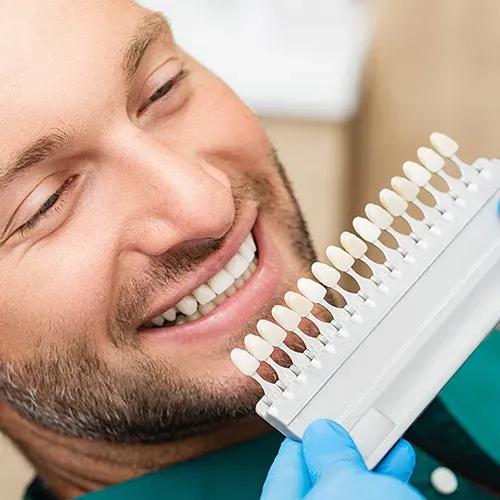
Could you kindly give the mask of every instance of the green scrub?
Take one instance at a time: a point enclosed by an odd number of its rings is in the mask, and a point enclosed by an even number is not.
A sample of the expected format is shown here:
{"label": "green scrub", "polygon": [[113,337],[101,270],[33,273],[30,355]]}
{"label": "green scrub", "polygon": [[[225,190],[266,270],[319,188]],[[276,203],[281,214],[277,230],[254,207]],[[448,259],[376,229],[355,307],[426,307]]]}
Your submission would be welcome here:
{"label": "green scrub", "polygon": [[[458,480],[458,489],[446,497],[452,500],[484,500],[499,498],[487,492],[487,487],[500,493],[500,433],[497,429],[496,421],[500,411],[500,332],[494,332],[473,355],[442,392],[440,396],[413,427],[407,437],[414,444],[417,454],[417,465],[412,482],[428,500],[436,500],[445,498],[431,481],[432,472],[439,467],[445,466],[453,470]],[[283,438],[277,434],[272,434],[254,441],[226,449],[108,489],[82,497],[86,500],[135,500],[140,498],[190,500],[257,500],[269,468]],[[53,500],[38,481],[27,490],[25,500]]]}

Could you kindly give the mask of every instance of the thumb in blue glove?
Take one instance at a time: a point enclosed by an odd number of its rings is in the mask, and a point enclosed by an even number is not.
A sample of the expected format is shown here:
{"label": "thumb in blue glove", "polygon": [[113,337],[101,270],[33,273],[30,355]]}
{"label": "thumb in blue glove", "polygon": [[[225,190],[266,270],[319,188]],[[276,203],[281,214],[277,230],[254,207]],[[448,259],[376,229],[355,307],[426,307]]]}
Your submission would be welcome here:
{"label": "thumb in blue glove", "polygon": [[311,425],[305,433],[301,444],[288,439],[284,441],[265,483],[261,500],[274,500],[278,499],[295,500],[303,499],[312,500],[387,500],[422,500],[423,497],[407,484],[413,470],[415,462],[414,452],[408,443],[402,440],[373,472],[369,472],[360,454],[350,436],[341,426],[326,420],[319,420]]}

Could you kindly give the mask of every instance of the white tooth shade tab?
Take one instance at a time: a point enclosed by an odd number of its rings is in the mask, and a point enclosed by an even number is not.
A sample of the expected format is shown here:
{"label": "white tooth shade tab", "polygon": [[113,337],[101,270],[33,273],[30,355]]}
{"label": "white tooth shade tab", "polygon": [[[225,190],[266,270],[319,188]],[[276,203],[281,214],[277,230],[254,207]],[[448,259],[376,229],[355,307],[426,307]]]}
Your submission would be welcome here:
{"label": "white tooth shade tab", "polygon": [[430,182],[432,176],[430,172],[423,167],[417,163],[408,161],[403,164],[403,170],[408,179],[418,186],[422,187],[426,185]]}
{"label": "white tooth shade tab", "polygon": [[344,248],[350,255],[356,259],[360,259],[368,252],[368,247],[365,242],[355,235],[349,232],[342,232],[340,239],[341,243]]}
{"label": "white tooth shade tab", "polygon": [[248,268],[249,263],[241,254],[237,254],[233,256],[233,257],[225,267],[225,268],[229,273],[235,280],[241,277]]}
{"label": "white tooth shade tab", "polygon": [[353,226],[357,233],[366,241],[373,243],[380,237],[381,231],[378,227],[368,220],[364,218],[360,217],[356,217],[353,221]]}
{"label": "white tooth shade tab", "polygon": [[286,293],[284,297],[285,301],[289,308],[294,311],[302,317],[305,317],[309,315],[314,307],[314,304],[304,296],[295,292],[290,291]]}
{"label": "white tooth shade tab", "polygon": [[398,176],[392,178],[391,183],[392,186],[395,191],[408,202],[413,202],[417,197],[419,193],[420,189],[417,185],[405,178]]}
{"label": "white tooth shade tab", "polygon": [[251,334],[246,336],[244,340],[245,346],[249,353],[255,357],[258,361],[264,361],[270,357],[273,351],[273,346],[266,342],[263,338],[256,335]]}
{"label": "white tooth shade tab", "polygon": [[402,197],[393,191],[389,189],[383,189],[380,193],[380,201],[387,211],[395,217],[398,217],[405,213],[408,208],[408,202]]}
{"label": "white tooth shade tab", "polygon": [[[326,256],[335,267],[341,271],[346,272],[351,269],[355,262],[355,259],[351,255],[341,248],[334,246],[329,246],[326,251]],[[322,271],[327,272],[328,270],[322,266],[321,267],[320,274]],[[340,273],[335,273],[338,275],[337,280],[337,284],[340,277]],[[324,280],[315,275],[320,281],[324,282]],[[328,286],[331,286],[326,283]]]}
{"label": "white tooth shade tab", "polygon": [[[326,264],[318,262],[315,262],[311,268],[312,272],[316,279],[326,286],[333,288],[337,285],[340,279],[341,275],[337,270]],[[318,283],[312,282],[316,284]],[[319,287],[318,292],[319,294]]]}
{"label": "white tooth shade tab", "polygon": [[278,305],[273,307],[271,313],[276,322],[282,327],[287,330],[292,331],[296,329],[300,323],[302,318],[295,312],[288,308]]}
{"label": "white tooth shade tab", "polygon": [[196,312],[198,307],[198,303],[196,299],[192,296],[188,296],[184,298],[175,306],[183,315],[190,316],[192,315]]}
{"label": "white tooth shade tab", "polygon": [[231,353],[231,358],[234,364],[244,375],[251,376],[255,374],[258,369],[260,365],[259,361],[254,357],[246,351],[239,349],[234,349]]}
{"label": "white tooth shade tab", "polygon": [[305,278],[301,278],[297,284],[300,291],[304,296],[314,303],[321,303],[326,295],[328,291],[321,285],[312,280]]}
{"label": "white tooth shade tab", "polygon": [[278,346],[282,344],[287,337],[287,333],[284,329],[272,322],[267,320],[260,320],[257,324],[257,329],[262,338],[264,339],[273,346]]}
{"label": "white tooth shade tab", "polygon": [[224,292],[234,283],[235,280],[224,268],[213,277],[207,282],[210,288],[217,294],[221,294]]}
{"label": "white tooth shade tab", "polygon": [[175,308],[173,308],[169,310],[162,315],[166,321],[175,321],[177,314],[177,309]]}
{"label": "white tooth shade tab", "polygon": [[394,220],[393,216],[388,212],[384,209],[378,205],[374,204],[368,204],[365,208],[365,213],[369,220],[374,224],[380,229],[385,230],[390,227]]}
{"label": "white tooth shade tab", "polygon": [[434,148],[443,156],[448,158],[454,156],[458,152],[459,146],[454,140],[444,134],[435,132],[430,137],[430,141]]}
{"label": "white tooth shade tab", "polygon": [[216,297],[216,293],[208,286],[205,284],[203,284],[193,292],[193,295],[200,305],[205,305],[212,301]]}
{"label": "white tooth shade tab", "polygon": [[432,149],[425,147],[420,147],[417,152],[417,156],[420,162],[431,172],[436,173],[440,171],[444,168],[446,162],[444,158],[437,153]]}

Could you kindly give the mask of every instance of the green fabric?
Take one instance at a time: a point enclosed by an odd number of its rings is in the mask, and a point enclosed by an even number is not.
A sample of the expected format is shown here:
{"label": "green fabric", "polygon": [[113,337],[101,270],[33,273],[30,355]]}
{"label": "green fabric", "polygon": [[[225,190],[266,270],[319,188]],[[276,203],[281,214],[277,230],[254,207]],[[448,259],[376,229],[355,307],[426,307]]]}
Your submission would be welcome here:
{"label": "green fabric", "polygon": [[164,470],[127,483],[85,496],[85,500],[136,500],[140,498],[151,499],[158,498],[162,500],[232,500],[236,498],[240,500],[255,500],[259,498],[262,487],[268,471],[283,439],[281,435],[274,433],[268,436],[214,453],[183,464],[179,464]]}
{"label": "green fabric", "polygon": [[441,393],[440,398],[453,416],[481,448],[500,465],[500,433],[498,429],[498,423],[500,412],[500,331],[494,331],[482,344],[457,373]]}

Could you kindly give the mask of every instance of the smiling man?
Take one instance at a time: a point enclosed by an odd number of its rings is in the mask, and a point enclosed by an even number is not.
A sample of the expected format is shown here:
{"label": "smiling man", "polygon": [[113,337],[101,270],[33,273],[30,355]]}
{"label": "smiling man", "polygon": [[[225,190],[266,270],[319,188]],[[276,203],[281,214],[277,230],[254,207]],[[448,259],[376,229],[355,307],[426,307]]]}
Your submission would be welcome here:
{"label": "smiling man", "polygon": [[0,315],[1,331],[0,424],[34,464],[47,489],[63,499],[109,486],[259,435],[265,427],[251,419],[243,426],[240,420],[251,416],[260,391],[232,366],[229,355],[290,284],[305,272],[315,256],[307,231],[282,169],[258,120],[226,86],[177,47],[165,18],[128,1],[6,0],[0,6],[0,75]]}
{"label": "smiling man", "polygon": [[[175,43],[166,19],[127,0],[3,0],[0,4],[0,320],[0,426],[36,468],[38,476],[27,492],[28,500],[65,499],[87,494],[99,500],[127,500],[139,498],[204,498],[256,500],[282,439],[254,416],[254,407],[261,394],[259,385],[234,369],[229,354],[281,298],[308,269],[315,256],[304,222],[285,175],[257,117],[222,82],[182,51]],[[416,484],[432,499],[427,482],[432,470],[444,462],[460,471],[461,498],[494,498],[475,486],[475,482],[500,492],[494,452],[485,454],[439,402],[431,407],[421,425],[413,429],[414,440],[425,445],[429,455],[419,452]],[[493,421],[467,409],[481,407],[490,415],[490,406],[461,399],[464,385],[474,382],[466,367],[443,397],[471,429],[482,430],[482,447],[497,450]],[[296,459],[302,456],[297,443],[289,443],[273,472],[266,500],[281,498],[282,486],[295,487],[300,476],[307,485],[317,470],[301,471]],[[360,490],[380,498],[397,498],[378,487],[388,479],[367,473],[360,457],[357,466],[367,481],[350,480],[352,496],[340,495],[334,472],[318,498],[358,499]],[[489,345],[477,362],[493,372],[495,346]],[[331,465],[329,441],[316,434],[322,457]],[[339,461],[348,466],[354,455],[345,435],[339,441],[349,457]],[[488,401],[500,401],[496,384],[490,384]],[[408,487],[401,480],[390,483],[400,490]],[[485,378],[475,381],[485,391]]]}

